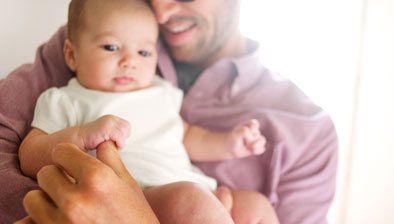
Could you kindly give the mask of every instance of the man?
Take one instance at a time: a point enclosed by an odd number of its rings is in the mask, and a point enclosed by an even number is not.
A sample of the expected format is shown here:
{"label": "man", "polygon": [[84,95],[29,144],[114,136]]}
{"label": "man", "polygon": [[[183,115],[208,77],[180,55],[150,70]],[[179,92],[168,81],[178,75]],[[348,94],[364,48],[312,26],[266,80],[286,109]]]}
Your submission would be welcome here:
{"label": "man", "polygon": [[[260,63],[257,56],[258,44],[241,36],[238,24],[239,18],[240,0],[183,1],[167,0],[151,0],[165,44],[158,47],[160,52],[158,68],[161,75],[185,91],[185,97],[181,112],[184,119],[192,124],[201,126],[214,131],[226,131],[241,121],[252,118],[257,119],[261,125],[260,131],[267,138],[267,147],[264,155],[224,162],[200,163],[196,164],[207,174],[216,178],[219,183],[237,189],[258,190],[268,197],[278,216],[281,223],[325,223],[325,217],[334,195],[337,154],[337,141],[335,129],[329,116],[320,108],[315,105],[292,83],[271,72]],[[33,181],[20,175],[17,164],[16,148],[29,129],[36,97],[48,87],[65,85],[72,76],[64,64],[61,51],[66,31],[62,28],[48,43],[39,49],[36,61],[33,65],[25,65],[0,82],[0,98],[2,103],[0,111],[1,188],[1,220],[13,221],[26,215],[19,204],[25,192],[36,187]],[[100,192],[96,192],[96,197],[100,197]],[[104,211],[95,215],[105,215]],[[111,191],[110,186],[104,192]],[[101,202],[100,207],[106,207]],[[10,201],[16,202],[9,205]]]}
{"label": "man", "polygon": [[[37,176],[40,188],[44,190],[46,194],[39,190],[30,191],[26,196],[23,202],[27,211],[30,216],[25,218],[16,223],[94,223],[128,223],[159,223],[156,217],[145,198],[136,181],[129,175],[120,158],[115,146],[113,142],[104,142],[97,148],[97,157],[101,162],[83,152],[73,144],[60,144],[55,147],[52,154],[55,162],[67,172],[73,179],[66,176],[62,170],[55,166],[48,166],[41,169]],[[125,200],[128,203],[120,203]]]}

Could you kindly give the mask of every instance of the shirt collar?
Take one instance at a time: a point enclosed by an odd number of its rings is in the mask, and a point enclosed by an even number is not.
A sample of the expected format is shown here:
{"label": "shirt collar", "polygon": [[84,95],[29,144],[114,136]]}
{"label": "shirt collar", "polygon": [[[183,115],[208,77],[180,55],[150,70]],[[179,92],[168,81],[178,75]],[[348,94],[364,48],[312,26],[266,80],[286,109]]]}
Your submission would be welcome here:
{"label": "shirt collar", "polygon": [[256,83],[256,82],[261,75],[261,72],[264,68],[260,60],[260,48],[259,44],[255,41],[248,39],[248,43],[249,53],[241,57],[231,59],[231,62],[237,71],[237,75],[234,80],[232,86],[231,94],[232,96],[243,90],[247,89]]}
{"label": "shirt collar", "polygon": [[[234,79],[230,90],[232,96],[248,88],[255,83],[261,74],[264,69],[260,60],[260,48],[259,43],[253,40],[247,39],[248,43],[249,53],[241,57],[233,58],[224,58],[218,61],[208,68],[207,68],[202,72],[204,73],[212,69],[219,67],[226,67],[230,69],[232,66],[236,70]],[[158,45],[158,50],[159,54],[158,61],[158,66],[161,73],[164,78],[170,81],[173,85],[178,86],[177,82],[176,71],[170,55],[169,54],[163,42],[159,40]]]}

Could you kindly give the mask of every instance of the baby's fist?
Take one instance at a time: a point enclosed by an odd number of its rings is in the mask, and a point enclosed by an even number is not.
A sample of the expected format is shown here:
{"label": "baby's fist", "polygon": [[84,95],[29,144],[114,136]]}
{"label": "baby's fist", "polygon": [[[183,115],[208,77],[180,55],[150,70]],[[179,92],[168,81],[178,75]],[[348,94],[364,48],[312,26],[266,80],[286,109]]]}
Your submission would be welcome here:
{"label": "baby's fist", "polygon": [[233,158],[240,158],[248,156],[262,154],[265,150],[266,138],[260,134],[259,127],[260,126],[258,120],[252,119],[235,127],[227,136],[227,143],[228,149],[230,153]]}
{"label": "baby's fist", "polygon": [[125,145],[125,141],[130,135],[130,126],[129,122],[119,117],[112,115],[104,115],[96,120],[85,125],[81,126],[81,134],[84,142],[85,150],[97,149],[98,145],[104,142],[109,140],[114,141],[118,149],[122,149]]}

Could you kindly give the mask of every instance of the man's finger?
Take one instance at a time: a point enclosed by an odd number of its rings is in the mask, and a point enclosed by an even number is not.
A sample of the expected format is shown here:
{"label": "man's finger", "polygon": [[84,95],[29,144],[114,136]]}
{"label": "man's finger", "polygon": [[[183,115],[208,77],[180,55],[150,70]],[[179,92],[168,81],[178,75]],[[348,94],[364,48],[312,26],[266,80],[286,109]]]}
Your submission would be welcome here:
{"label": "man's finger", "polygon": [[23,201],[24,208],[31,218],[36,223],[55,223],[55,219],[54,218],[56,215],[56,208],[52,201],[49,198],[43,191],[39,190],[34,190],[27,193]]}
{"label": "man's finger", "polygon": [[30,216],[28,216],[24,218],[13,223],[16,224],[35,224],[34,220],[32,220]]}
{"label": "man's finger", "polygon": [[77,147],[76,145],[68,143],[64,143],[56,145],[52,152],[52,160],[58,165],[62,168],[71,176],[76,179],[77,184],[79,180],[84,178],[81,178],[85,175],[86,171],[90,171],[92,166],[97,165],[97,160],[93,157],[87,154]]}
{"label": "man's finger", "polygon": [[38,172],[37,176],[37,180],[40,187],[45,191],[58,207],[62,207],[63,203],[62,199],[65,200],[67,194],[72,191],[75,186],[61,169],[56,166],[52,165],[50,166],[45,166]]}
{"label": "man's finger", "polygon": [[130,186],[135,187],[139,185],[136,182],[131,176],[125,167],[121,159],[117,150],[114,142],[110,141],[105,141],[107,142],[104,142],[98,146],[96,154],[98,159],[111,168],[112,168],[115,173],[124,181]]}

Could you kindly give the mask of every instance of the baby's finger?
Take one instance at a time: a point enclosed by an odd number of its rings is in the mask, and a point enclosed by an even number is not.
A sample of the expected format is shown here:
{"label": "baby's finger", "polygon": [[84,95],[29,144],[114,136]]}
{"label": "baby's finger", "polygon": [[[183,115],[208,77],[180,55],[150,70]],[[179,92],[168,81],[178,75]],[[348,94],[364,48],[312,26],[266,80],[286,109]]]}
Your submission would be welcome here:
{"label": "baby's finger", "polygon": [[265,151],[265,148],[266,142],[265,138],[260,138],[262,139],[257,140],[251,144],[249,148],[252,154],[256,155],[261,154]]}
{"label": "baby's finger", "polygon": [[260,131],[259,130],[260,126],[259,122],[255,119],[251,119],[248,123],[247,125],[250,130],[250,132],[254,135],[260,135]]}
{"label": "baby's finger", "polygon": [[257,129],[258,130],[260,125],[257,119],[252,119],[247,122],[247,126],[252,129],[255,130]]}
{"label": "baby's finger", "polygon": [[115,141],[118,151],[120,149],[123,149],[125,146],[125,142],[123,138],[120,138]]}
{"label": "baby's finger", "polygon": [[126,128],[126,137],[125,135],[126,138],[130,137],[131,133],[131,127],[129,123],[128,122],[125,128]]}
{"label": "baby's finger", "polygon": [[128,138],[129,134],[127,127],[119,125],[118,127],[117,125],[111,134],[111,140],[114,141],[117,147],[117,149],[121,149],[125,147],[125,140]]}
{"label": "baby's finger", "polygon": [[114,126],[115,131],[117,136],[118,136],[125,139],[129,137],[131,132],[131,128],[129,122],[125,121],[122,121]]}
{"label": "baby's finger", "polygon": [[244,144],[249,145],[253,143],[256,139],[255,135],[251,132],[250,127],[249,129],[246,125],[245,127],[244,125],[242,135],[244,140]]}
{"label": "baby's finger", "polygon": [[120,128],[125,138],[126,138],[130,137],[131,131],[131,126],[129,122],[128,121],[124,121],[121,125],[121,128]]}
{"label": "baby's finger", "polygon": [[117,149],[120,149],[124,147],[124,137],[122,137],[123,135],[120,131],[119,129],[116,129],[112,131],[110,135],[110,139],[109,139],[106,141],[110,140],[114,142],[116,146]]}

